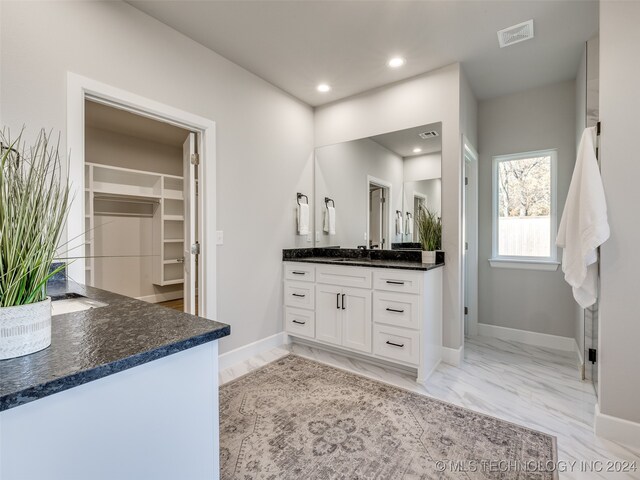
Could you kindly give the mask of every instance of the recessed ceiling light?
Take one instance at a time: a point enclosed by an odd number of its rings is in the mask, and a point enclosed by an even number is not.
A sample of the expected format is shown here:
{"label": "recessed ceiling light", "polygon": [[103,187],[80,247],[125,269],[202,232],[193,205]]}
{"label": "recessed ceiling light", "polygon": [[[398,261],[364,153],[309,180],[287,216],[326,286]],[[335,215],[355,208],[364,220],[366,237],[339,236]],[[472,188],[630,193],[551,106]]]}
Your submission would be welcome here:
{"label": "recessed ceiling light", "polygon": [[331,89],[330,85],[329,85],[325,83],[322,83],[317,86],[317,90],[320,92],[325,93],[330,91]]}
{"label": "recessed ceiling light", "polygon": [[387,63],[388,67],[393,68],[398,68],[404,65],[405,63],[405,59],[401,57],[392,57]]}
{"label": "recessed ceiling light", "polygon": [[418,153],[422,152],[422,149],[418,147],[417,147],[413,149],[413,153]]}

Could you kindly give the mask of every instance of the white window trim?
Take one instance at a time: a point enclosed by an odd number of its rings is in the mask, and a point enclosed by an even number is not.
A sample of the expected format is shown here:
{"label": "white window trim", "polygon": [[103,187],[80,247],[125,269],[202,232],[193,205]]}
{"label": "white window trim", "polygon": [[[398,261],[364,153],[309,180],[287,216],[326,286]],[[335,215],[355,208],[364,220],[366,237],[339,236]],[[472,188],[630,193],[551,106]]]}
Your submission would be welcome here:
{"label": "white window trim", "polygon": [[[528,269],[554,271],[559,267],[558,250],[555,243],[557,232],[557,149],[545,149],[513,154],[501,155],[493,157],[492,172],[492,256],[489,260],[490,265],[495,268]],[[550,156],[551,189],[550,196],[550,257],[505,256],[498,255],[498,166],[500,162],[530,158],[540,156]]]}

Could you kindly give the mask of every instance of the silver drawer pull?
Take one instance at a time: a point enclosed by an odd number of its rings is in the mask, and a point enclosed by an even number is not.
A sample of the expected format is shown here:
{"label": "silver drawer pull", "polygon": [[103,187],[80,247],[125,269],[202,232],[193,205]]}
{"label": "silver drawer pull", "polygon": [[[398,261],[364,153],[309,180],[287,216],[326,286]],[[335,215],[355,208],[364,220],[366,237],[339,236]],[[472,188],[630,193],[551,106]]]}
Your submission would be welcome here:
{"label": "silver drawer pull", "polygon": [[305,323],[307,322],[303,322],[296,320],[291,321],[296,324],[303,325],[307,324]]}
{"label": "silver drawer pull", "polygon": [[306,273],[307,272],[294,271],[290,272],[295,275],[305,275]]}
{"label": "silver drawer pull", "polygon": [[391,345],[397,347],[403,348],[404,346],[404,344],[400,344],[394,343],[390,341],[386,341],[386,344]]}
{"label": "silver drawer pull", "polygon": [[389,284],[400,285],[404,285],[404,281],[397,281],[387,280],[386,283]]}
{"label": "silver drawer pull", "polygon": [[293,292],[292,296],[302,298],[303,298],[307,295],[294,293]]}
{"label": "silver drawer pull", "polygon": [[401,309],[386,308],[387,311],[391,312],[400,313],[404,313],[404,309],[400,310]]}

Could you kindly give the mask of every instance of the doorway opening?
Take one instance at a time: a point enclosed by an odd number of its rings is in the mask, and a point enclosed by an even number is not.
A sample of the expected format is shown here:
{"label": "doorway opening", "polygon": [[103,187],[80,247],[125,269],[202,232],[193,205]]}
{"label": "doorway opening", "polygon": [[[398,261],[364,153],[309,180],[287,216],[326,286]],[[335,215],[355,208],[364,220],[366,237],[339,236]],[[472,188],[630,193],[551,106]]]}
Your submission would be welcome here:
{"label": "doorway opening", "polygon": [[463,143],[463,183],[462,187],[463,197],[462,207],[463,211],[462,221],[463,235],[462,255],[463,263],[463,310],[464,322],[463,329],[464,335],[474,336],[478,334],[478,213],[478,154],[465,137]]}
{"label": "doorway opening", "polygon": [[[427,196],[414,191],[413,194],[413,215],[417,218],[420,213],[423,209],[427,209]],[[413,228],[413,237],[411,241],[416,243],[420,242],[419,232],[418,228]]]}
{"label": "doorway opening", "polygon": [[84,132],[85,140],[84,170],[85,176],[84,208],[85,212],[85,284],[194,314],[199,314],[197,296],[199,235],[197,189],[197,161],[198,133],[109,105],[86,99]]}
{"label": "doorway opening", "polygon": [[389,214],[388,209],[391,185],[386,182],[375,179],[368,179],[368,243],[367,247],[370,249],[384,249],[389,247]]}

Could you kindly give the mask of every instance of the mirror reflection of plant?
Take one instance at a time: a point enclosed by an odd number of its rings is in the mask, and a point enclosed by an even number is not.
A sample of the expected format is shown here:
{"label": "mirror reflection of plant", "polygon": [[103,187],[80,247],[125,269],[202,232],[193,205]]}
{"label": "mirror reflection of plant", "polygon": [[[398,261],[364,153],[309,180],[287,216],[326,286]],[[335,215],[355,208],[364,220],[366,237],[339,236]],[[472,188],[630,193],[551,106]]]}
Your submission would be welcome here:
{"label": "mirror reflection of plant", "polygon": [[24,305],[45,300],[47,279],[62,269],[64,265],[51,272],[51,266],[56,254],[68,211],[70,190],[67,179],[61,177],[61,164],[59,152],[59,141],[52,142],[49,134],[41,130],[28,150],[23,141],[22,132],[13,140],[7,132],[0,133],[2,148],[0,159],[0,307]]}
{"label": "mirror reflection of plant", "polygon": [[416,227],[418,234],[418,238],[424,251],[433,251],[441,249],[442,237],[442,226],[441,219],[436,213],[421,205],[416,218]]}

